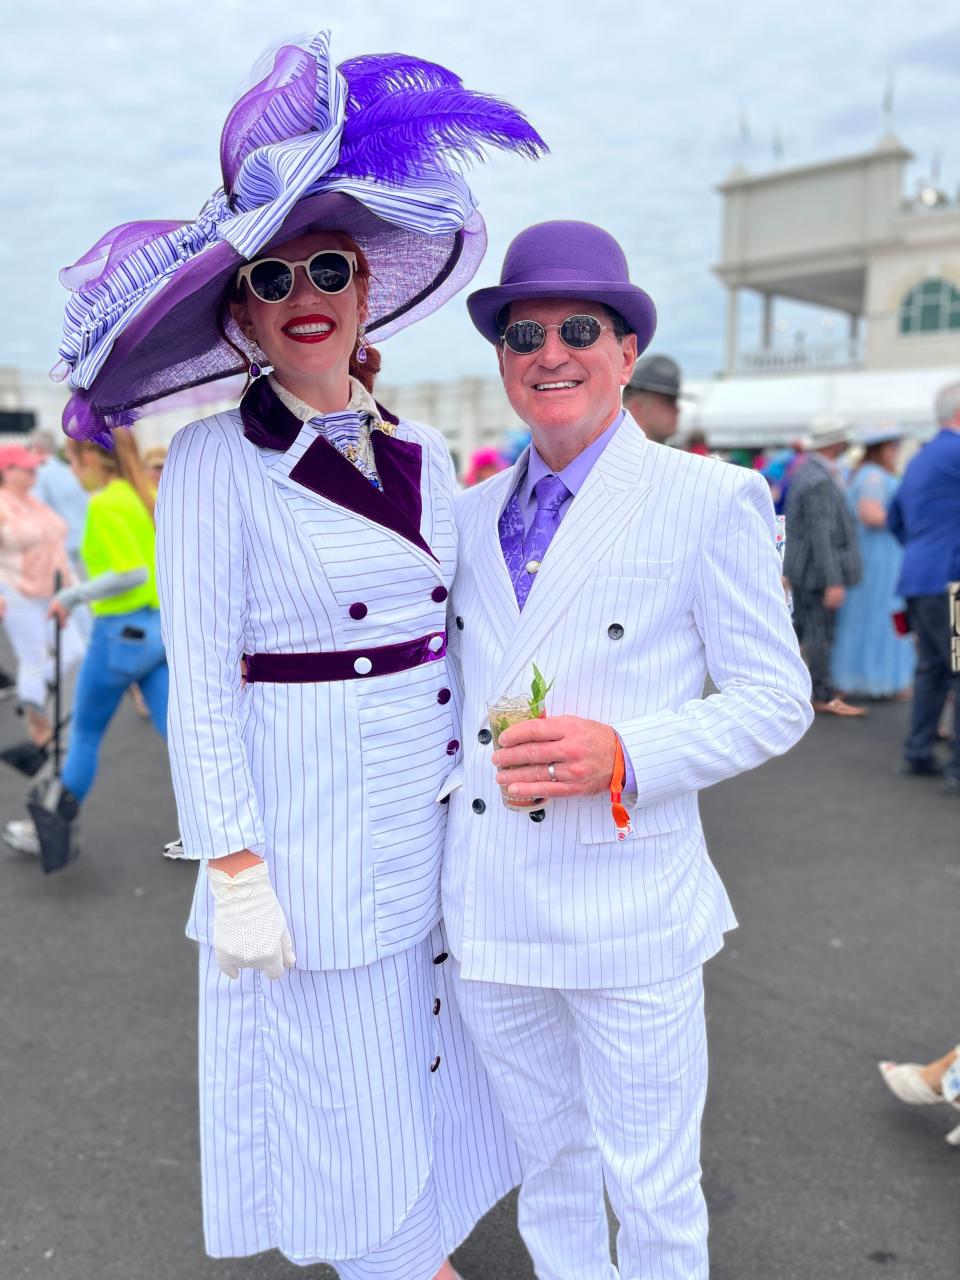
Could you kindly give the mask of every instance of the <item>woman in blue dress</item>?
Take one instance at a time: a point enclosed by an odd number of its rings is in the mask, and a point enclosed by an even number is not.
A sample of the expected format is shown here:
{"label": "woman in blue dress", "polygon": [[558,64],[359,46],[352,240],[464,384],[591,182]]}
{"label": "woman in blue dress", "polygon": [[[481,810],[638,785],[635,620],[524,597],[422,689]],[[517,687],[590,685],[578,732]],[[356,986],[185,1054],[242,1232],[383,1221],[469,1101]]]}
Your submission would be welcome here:
{"label": "woman in blue dress", "polygon": [[863,568],[861,582],[847,589],[845,601],[839,612],[833,658],[833,681],[845,693],[878,698],[895,696],[908,690],[912,682],[915,656],[911,638],[897,634],[891,616],[904,605],[895,594],[903,550],[887,527],[887,512],[899,484],[896,469],[900,440],[887,429],[870,433],[862,439],[866,447],[863,459],[850,480],[848,497],[857,525]]}

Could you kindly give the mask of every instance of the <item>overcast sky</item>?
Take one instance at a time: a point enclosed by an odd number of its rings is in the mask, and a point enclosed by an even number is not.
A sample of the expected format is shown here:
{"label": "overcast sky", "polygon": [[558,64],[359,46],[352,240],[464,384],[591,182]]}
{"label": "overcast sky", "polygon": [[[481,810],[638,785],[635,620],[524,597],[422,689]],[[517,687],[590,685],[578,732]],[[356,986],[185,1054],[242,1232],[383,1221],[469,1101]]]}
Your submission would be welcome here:
{"label": "overcast sky", "polygon": [[[218,141],[223,120],[264,48],[282,38],[331,27],[334,59],[398,49],[448,65],[471,87],[502,95],[525,110],[551,147],[551,156],[534,164],[498,153],[469,177],[490,232],[490,248],[473,287],[495,282],[507,242],[522,227],[545,218],[568,217],[600,222],[624,244],[633,276],[656,300],[661,322],[652,349],[676,355],[690,376],[714,373],[722,364],[724,296],[710,269],[719,247],[719,198],[712,189],[737,160],[758,171],[773,165],[773,136],[782,137],[784,166],[871,148],[885,128],[881,105],[889,71],[895,71],[894,128],[917,156],[910,179],[928,173],[934,152],[942,151],[942,181],[952,196],[960,183],[960,28],[956,0],[930,0],[917,8],[888,0],[812,0],[791,7],[705,0],[667,5],[640,0],[545,0],[475,5],[445,0],[356,0],[311,4],[286,0],[33,0],[6,12],[0,62],[6,106],[0,140],[0,261],[5,305],[0,310],[0,364],[45,371],[56,359],[64,294],[56,275],[110,227],[132,219],[193,217],[219,180]],[[392,382],[494,372],[492,351],[469,325],[460,295],[440,313],[384,344],[384,375]],[[753,143],[741,140],[745,120]]]}

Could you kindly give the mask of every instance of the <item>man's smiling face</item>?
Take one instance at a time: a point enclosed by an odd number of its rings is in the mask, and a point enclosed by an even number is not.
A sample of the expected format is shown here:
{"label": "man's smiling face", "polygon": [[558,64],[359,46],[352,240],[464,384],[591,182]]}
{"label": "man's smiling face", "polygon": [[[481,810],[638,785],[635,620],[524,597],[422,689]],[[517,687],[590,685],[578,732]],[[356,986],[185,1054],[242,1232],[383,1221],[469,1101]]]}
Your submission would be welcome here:
{"label": "man's smiling face", "polygon": [[[546,329],[544,345],[530,355],[518,355],[502,343],[499,349],[500,369],[506,393],[514,410],[530,428],[538,444],[553,440],[567,452],[578,453],[602,432],[619,410],[621,388],[629,379],[636,357],[636,336],[630,333],[620,342],[613,333],[612,318],[602,305],[578,299],[556,298],[513,303],[505,319],[507,324],[522,320],[537,321]],[[597,342],[588,348],[576,349],[563,344],[557,326],[573,315],[591,315],[604,327]]]}

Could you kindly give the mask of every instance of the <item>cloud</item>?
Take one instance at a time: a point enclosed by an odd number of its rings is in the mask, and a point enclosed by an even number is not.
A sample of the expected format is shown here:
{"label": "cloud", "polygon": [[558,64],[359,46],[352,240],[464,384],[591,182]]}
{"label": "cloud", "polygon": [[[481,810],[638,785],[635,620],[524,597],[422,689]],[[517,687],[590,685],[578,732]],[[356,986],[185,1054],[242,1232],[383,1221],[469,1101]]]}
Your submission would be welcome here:
{"label": "cloud", "polygon": [[[470,8],[452,0],[427,0],[404,6],[390,0],[325,0],[321,20],[332,28],[336,57],[398,48],[451,65],[471,86],[502,95],[525,109],[551,145],[552,155],[534,166],[500,154],[469,176],[490,230],[490,249],[475,284],[494,282],[507,242],[525,224],[551,217],[578,217],[606,225],[624,244],[635,279],[653,292],[661,319],[658,339],[693,373],[711,373],[722,363],[724,296],[710,269],[718,255],[721,203],[713,189],[736,160],[758,170],[770,166],[774,130],[786,137],[785,164],[801,163],[872,146],[882,128],[879,104],[888,65],[903,65],[897,86],[897,112],[907,143],[924,155],[943,143],[947,120],[960,103],[926,72],[960,66],[953,0],[933,0],[914,14],[888,0],[813,0],[788,10],[696,0],[670,9],[652,0],[594,0],[580,8],[539,0],[522,5]],[[64,296],[56,273],[114,224],[137,218],[192,217],[218,181],[218,134],[229,106],[248,84],[248,71],[268,43],[304,30],[303,0],[165,0],[128,0],[120,16],[114,0],[35,0],[6,17],[1,73],[8,103],[0,149],[0,261],[9,272],[28,254],[35,265],[31,290],[0,315],[0,361],[44,370],[54,361]],[[384,346],[390,382],[492,372],[492,354],[470,325],[460,298]],[[746,112],[755,141],[747,147],[739,139],[740,112]]]}
{"label": "cloud", "polygon": [[915,65],[933,69],[953,78],[960,78],[960,24],[936,31],[906,46],[900,56],[900,61],[908,65]]}

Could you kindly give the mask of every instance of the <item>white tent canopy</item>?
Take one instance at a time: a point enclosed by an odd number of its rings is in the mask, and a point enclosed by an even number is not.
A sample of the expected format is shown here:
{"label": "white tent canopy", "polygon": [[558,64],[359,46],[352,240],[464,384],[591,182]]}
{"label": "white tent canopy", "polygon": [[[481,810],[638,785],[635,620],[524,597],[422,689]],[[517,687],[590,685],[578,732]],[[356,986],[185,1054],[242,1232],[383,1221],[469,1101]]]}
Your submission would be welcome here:
{"label": "white tent canopy", "polygon": [[815,413],[828,410],[850,421],[856,428],[895,423],[907,436],[927,436],[935,427],[933,407],[937,393],[947,384],[960,381],[960,364],[950,367],[885,371],[837,370],[799,374],[720,378],[683,384],[695,399],[683,400],[679,432],[703,431],[711,448],[785,445],[805,436]]}

